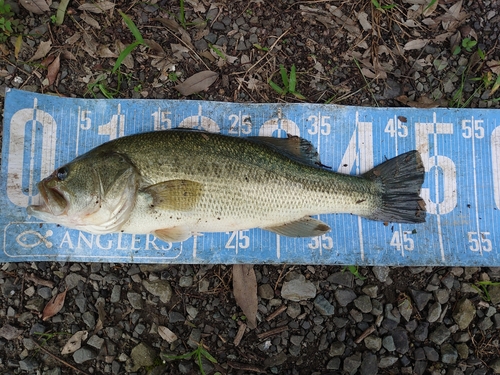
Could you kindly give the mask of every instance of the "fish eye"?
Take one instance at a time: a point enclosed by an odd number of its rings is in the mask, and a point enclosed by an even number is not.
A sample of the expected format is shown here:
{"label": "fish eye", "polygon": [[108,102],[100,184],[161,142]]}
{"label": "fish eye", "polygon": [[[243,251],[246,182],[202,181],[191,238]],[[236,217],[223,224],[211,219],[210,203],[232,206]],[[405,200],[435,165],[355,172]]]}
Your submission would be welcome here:
{"label": "fish eye", "polygon": [[61,167],[56,171],[56,175],[58,179],[58,180],[62,181],[66,179],[68,175],[68,171],[67,167]]}

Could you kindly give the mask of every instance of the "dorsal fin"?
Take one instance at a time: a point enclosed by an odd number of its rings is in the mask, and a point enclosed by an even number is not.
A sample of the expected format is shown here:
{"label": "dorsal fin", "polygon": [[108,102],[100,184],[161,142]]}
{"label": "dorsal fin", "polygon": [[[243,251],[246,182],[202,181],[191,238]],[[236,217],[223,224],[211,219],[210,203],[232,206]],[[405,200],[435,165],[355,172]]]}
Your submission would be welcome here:
{"label": "dorsal fin", "polygon": [[270,146],[281,153],[292,159],[308,165],[319,167],[325,167],[320,161],[318,152],[311,142],[298,136],[287,135],[289,136],[286,138],[279,138],[263,136],[256,136],[248,137],[250,140]]}

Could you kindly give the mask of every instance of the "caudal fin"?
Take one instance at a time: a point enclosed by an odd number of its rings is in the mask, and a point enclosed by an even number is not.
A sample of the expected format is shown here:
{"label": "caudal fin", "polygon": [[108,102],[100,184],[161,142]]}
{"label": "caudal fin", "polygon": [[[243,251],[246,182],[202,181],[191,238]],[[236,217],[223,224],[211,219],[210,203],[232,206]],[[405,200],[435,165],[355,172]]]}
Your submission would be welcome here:
{"label": "caudal fin", "polygon": [[421,187],[424,180],[424,168],[419,152],[414,150],[391,159],[377,166],[363,175],[364,178],[371,180],[380,185],[383,193],[382,198],[382,206],[371,215],[366,217],[372,220],[388,222],[409,223],[418,223],[425,222],[426,212],[425,203],[420,196]]}

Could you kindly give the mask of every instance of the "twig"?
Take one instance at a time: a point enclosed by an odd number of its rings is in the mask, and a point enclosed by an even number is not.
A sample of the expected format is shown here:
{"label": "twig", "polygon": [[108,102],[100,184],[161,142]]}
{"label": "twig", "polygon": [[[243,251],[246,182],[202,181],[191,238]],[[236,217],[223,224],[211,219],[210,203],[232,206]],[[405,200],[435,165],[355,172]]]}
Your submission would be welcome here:
{"label": "twig", "polygon": [[50,288],[54,288],[55,284],[55,283],[49,280],[41,279],[32,273],[25,276],[25,278],[29,281],[31,281],[38,285],[42,285]]}
{"label": "twig", "polygon": [[287,309],[287,307],[286,305],[282,305],[272,313],[266,318],[266,321],[270,321],[279,315]]}
{"label": "twig", "polygon": [[266,338],[280,333],[288,330],[288,326],[285,325],[285,326],[278,327],[274,329],[270,330],[266,332],[261,333],[257,335],[258,339],[260,339],[261,340]]}
{"label": "twig", "polygon": [[266,373],[266,371],[262,368],[254,365],[236,362],[230,361],[226,363],[231,367],[238,370],[242,370],[255,372],[260,373]]}
{"label": "twig", "polygon": [[372,325],[361,334],[355,341],[356,344],[358,344],[368,336],[375,331],[375,327],[376,326]]}
{"label": "twig", "polygon": [[233,342],[234,345],[237,346],[239,345],[242,339],[246,329],[247,325],[243,323],[242,322],[240,326]]}
{"label": "twig", "polygon": [[89,375],[89,374],[79,369],[67,362],[55,355],[48,350],[44,348],[34,339],[33,340],[33,341],[38,348],[56,360],[60,362],[70,368],[77,373],[79,373],[85,375]]}

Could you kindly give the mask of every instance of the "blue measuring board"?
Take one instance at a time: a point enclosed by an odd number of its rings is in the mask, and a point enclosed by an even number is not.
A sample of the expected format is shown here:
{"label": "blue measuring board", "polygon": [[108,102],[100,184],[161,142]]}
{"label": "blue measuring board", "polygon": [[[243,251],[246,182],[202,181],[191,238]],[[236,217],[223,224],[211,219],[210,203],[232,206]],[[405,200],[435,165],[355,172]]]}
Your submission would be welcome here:
{"label": "blue measuring board", "polygon": [[[395,265],[463,265],[500,266],[500,109],[430,109],[350,107],[315,104],[260,104],[173,100],[98,100],[63,98],[10,89],[6,93],[4,120],[0,196],[0,261],[56,261],[171,263],[253,263]],[[238,136],[275,136],[298,135],[311,141],[318,149],[322,163],[341,173],[359,174],[392,157],[413,149],[420,150],[426,172],[422,193],[428,212],[426,224],[382,224],[347,214],[321,215],[320,219],[332,227],[332,231],[318,238],[288,238],[258,229],[224,233],[204,233],[180,243],[166,243],[151,235],[113,234],[95,235],[42,222],[26,214],[26,207],[39,201],[36,183],[60,166],[100,144],[124,135],[178,127],[192,128]]]}

